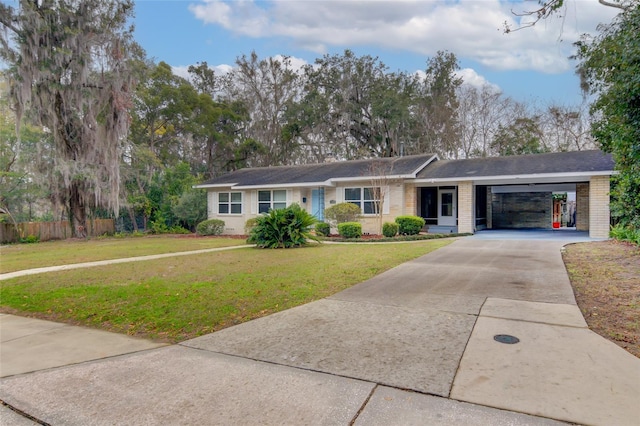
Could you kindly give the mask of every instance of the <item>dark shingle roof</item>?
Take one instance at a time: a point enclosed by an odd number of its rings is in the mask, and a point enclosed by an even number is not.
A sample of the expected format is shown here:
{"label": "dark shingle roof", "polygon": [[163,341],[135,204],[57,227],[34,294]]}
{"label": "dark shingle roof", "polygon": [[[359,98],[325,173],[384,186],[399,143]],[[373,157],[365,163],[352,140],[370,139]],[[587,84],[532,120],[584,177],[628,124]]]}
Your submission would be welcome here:
{"label": "dark shingle roof", "polygon": [[580,151],[540,154],[456,160],[443,160],[432,163],[417,175],[417,179],[437,179],[485,177],[563,173],[610,172],[614,171],[614,162],[610,154],[606,154],[598,150]]}
{"label": "dark shingle roof", "polygon": [[424,154],[411,156],[347,161],[306,165],[250,168],[238,170],[209,180],[197,186],[203,187],[213,185],[234,184],[240,186],[253,186],[312,183],[324,182],[333,179],[362,177],[365,179],[371,177],[373,172],[380,170],[389,176],[394,175],[412,176],[423,168],[426,163],[433,159],[434,154]]}

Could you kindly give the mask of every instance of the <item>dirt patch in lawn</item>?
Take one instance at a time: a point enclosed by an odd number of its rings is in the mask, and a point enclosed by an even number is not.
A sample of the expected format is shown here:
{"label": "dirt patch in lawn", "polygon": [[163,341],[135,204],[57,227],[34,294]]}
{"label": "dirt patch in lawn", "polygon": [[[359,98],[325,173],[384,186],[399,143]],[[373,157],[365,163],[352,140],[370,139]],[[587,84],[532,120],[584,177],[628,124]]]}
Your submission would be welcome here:
{"label": "dirt patch in lawn", "polygon": [[563,253],[563,258],[568,271],[577,302],[591,330],[619,345],[637,357],[640,357],[640,247],[627,243],[615,241],[596,242],[573,244],[566,247]]}

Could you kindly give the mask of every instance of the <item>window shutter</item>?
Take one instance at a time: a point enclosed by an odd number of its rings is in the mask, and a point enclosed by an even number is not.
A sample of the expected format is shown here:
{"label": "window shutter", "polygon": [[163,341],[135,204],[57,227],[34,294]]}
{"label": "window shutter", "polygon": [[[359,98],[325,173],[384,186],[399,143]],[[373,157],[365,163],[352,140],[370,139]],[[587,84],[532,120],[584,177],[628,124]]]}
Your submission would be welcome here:
{"label": "window shutter", "polygon": [[208,218],[210,219],[214,217],[217,212],[217,192],[209,191],[208,194]]}
{"label": "window shutter", "polygon": [[289,189],[286,192],[286,205],[288,206],[292,203],[293,195],[293,191]]}
{"label": "window shutter", "polygon": [[342,203],[344,200],[344,187],[336,187],[336,203]]}
{"label": "window shutter", "polygon": [[250,208],[251,214],[257,214],[257,191],[253,190],[252,192],[251,190]]}
{"label": "window shutter", "polygon": [[383,214],[387,214],[387,216],[390,212],[390,195],[391,187],[387,186],[383,188],[384,193],[383,206]]}

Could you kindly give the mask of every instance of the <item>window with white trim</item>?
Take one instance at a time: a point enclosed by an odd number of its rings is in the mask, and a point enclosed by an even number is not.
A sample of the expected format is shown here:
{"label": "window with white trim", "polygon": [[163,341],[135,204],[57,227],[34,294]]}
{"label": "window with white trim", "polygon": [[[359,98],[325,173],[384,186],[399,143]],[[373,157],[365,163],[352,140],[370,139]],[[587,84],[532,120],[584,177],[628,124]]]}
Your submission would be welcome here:
{"label": "window with white trim", "polygon": [[262,190],[258,192],[258,213],[266,213],[270,210],[282,209],[286,208],[287,194],[287,190]]}
{"label": "window with white trim", "polygon": [[218,194],[218,214],[242,214],[242,192],[222,192]]}
{"label": "window with white trim", "polygon": [[380,196],[381,192],[379,187],[360,187],[358,188],[345,188],[345,192],[344,201],[358,205],[360,207],[363,214],[377,214],[380,208]]}

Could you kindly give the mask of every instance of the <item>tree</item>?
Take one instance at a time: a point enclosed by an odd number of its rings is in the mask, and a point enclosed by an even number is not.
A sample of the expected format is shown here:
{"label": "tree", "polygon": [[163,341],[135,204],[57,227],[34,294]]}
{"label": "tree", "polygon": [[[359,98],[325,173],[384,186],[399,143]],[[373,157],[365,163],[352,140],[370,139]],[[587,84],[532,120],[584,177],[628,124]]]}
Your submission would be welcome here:
{"label": "tree", "polygon": [[547,151],[541,144],[541,140],[542,134],[536,119],[529,117],[519,117],[506,127],[500,126],[495,136],[492,146],[493,150],[500,156],[533,154],[541,153]]}
{"label": "tree", "polygon": [[604,151],[611,152],[615,160],[619,174],[615,179],[615,184],[612,190],[612,215],[622,224],[640,229],[640,41],[640,3],[635,3],[635,7],[628,8],[610,24],[601,28],[601,33],[593,39],[583,38],[578,44],[579,71],[592,93],[598,97],[590,111],[597,118],[592,126],[592,133]]}
{"label": "tree", "polygon": [[10,67],[18,124],[26,110],[31,109],[39,123],[50,130],[54,143],[54,171],[56,186],[55,197],[66,206],[74,237],[86,237],[86,219],[88,210],[103,206],[117,213],[119,209],[120,182],[119,173],[120,143],[127,133],[129,98],[134,85],[129,68],[133,29],[125,27],[133,12],[133,0],[20,0],[18,9],[0,4],[0,19],[3,29],[0,33],[0,56]]}
{"label": "tree", "polygon": [[454,73],[460,68],[455,54],[444,51],[438,51],[436,56],[428,60],[424,85],[418,107],[418,115],[422,118],[420,139],[414,148],[414,153],[436,153],[446,158],[456,158],[459,150],[460,128],[457,113],[459,104],[456,92],[458,88],[462,83],[462,79]]}
{"label": "tree", "polygon": [[[518,27],[512,28],[506,21],[504,24],[504,32],[507,33],[535,26],[539,21],[547,19],[553,16],[561,14],[563,9],[566,7],[566,0],[538,0],[537,2],[539,6],[537,9],[527,10],[519,12],[511,11],[515,16],[522,17],[531,17],[533,19]],[[633,7],[635,0],[598,0],[598,3],[605,6],[625,10]]]}
{"label": "tree", "polygon": [[285,116],[287,109],[299,94],[299,76],[293,68],[289,57],[260,59],[253,51],[250,56],[243,55],[236,60],[237,67],[232,73],[227,91],[232,98],[242,104],[248,113],[250,120],[241,138],[245,141],[252,140],[262,144],[264,148],[257,150],[255,144],[245,144],[243,149],[262,154],[258,158],[254,158],[252,165],[264,166],[290,164],[295,157],[297,149],[293,139],[283,137],[283,130],[286,123]]}

